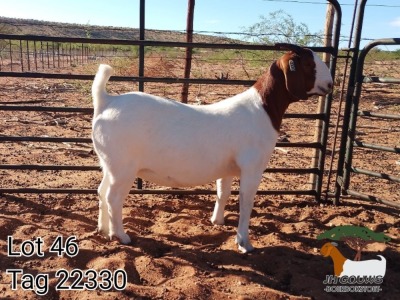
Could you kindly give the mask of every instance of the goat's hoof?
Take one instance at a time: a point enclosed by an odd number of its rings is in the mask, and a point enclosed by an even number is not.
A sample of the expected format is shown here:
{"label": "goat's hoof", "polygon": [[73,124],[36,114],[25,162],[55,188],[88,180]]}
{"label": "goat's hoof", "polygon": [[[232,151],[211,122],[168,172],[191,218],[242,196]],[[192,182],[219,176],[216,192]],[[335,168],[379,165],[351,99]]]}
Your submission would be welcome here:
{"label": "goat's hoof", "polygon": [[223,225],[225,224],[224,219],[211,218],[211,223],[215,225]]}
{"label": "goat's hoof", "polygon": [[108,232],[109,230],[105,228],[101,227],[97,227],[96,229],[97,233],[102,234],[106,236],[108,235]]}
{"label": "goat's hoof", "polygon": [[114,238],[118,239],[120,243],[125,244],[129,244],[131,243],[131,239],[128,234],[124,233],[120,233],[122,234],[114,234],[110,235],[110,240],[113,240]]}
{"label": "goat's hoof", "polygon": [[244,240],[239,241],[236,237],[235,242],[238,246],[238,250],[242,253],[247,254],[245,253],[249,253],[255,250],[255,248],[251,245],[250,241],[242,241]]}
{"label": "goat's hoof", "polygon": [[252,246],[251,245],[249,246],[243,247],[245,246],[238,245],[238,250],[242,253],[244,254],[252,252],[256,249]]}

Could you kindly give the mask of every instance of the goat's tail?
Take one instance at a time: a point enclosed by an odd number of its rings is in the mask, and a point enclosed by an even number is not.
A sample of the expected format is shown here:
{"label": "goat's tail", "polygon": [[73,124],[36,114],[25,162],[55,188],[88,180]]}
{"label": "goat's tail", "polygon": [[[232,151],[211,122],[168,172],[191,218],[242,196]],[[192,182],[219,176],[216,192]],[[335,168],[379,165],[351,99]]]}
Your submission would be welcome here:
{"label": "goat's tail", "polygon": [[97,116],[104,108],[106,104],[108,95],[106,91],[106,85],[109,79],[113,73],[113,70],[111,66],[105,64],[101,64],[95,77],[92,86],[92,92],[94,111],[94,116]]}

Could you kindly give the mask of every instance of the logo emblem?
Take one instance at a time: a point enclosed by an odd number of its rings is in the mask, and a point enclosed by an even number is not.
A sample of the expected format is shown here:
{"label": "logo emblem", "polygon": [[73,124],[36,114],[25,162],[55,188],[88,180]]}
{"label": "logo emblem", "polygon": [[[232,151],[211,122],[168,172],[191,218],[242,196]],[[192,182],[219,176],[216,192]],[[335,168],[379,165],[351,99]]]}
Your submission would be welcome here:
{"label": "logo emblem", "polygon": [[[386,260],[382,255],[378,255],[375,259],[361,260],[361,255],[364,248],[369,244],[379,242],[383,243],[388,242],[391,238],[381,233],[377,233],[367,228],[363,227],[348,225],[338,226],[319,235],[316,239],[320,240],[327,239],[332,241],[324,243],[320,250],[322,256],[333,259],[333,275],[327,275],[323,282],[326,286],[324,291],[331,292],[357,292],[361,291],[370,292],[377,292],[381,291],[380,285],[383,281],[386,271]],[[357,252],[353,259],[345,257],[339,249],[339,244],[336,242],[343,242]]]}

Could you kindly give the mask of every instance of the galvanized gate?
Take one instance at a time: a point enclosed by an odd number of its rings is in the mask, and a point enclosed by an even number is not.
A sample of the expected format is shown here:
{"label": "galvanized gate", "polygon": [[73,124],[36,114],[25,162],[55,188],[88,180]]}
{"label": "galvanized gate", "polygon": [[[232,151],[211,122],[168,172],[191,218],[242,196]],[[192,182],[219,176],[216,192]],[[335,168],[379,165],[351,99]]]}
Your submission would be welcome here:
{"label": "galvanized gate", "polygon": [[[90,54],[84,45],[125,45],[138,47],[138,76],[113,76],[110,80],[137,83],[139,91],[144,91],[144,83],[198,84],[229,85],[242,85],[247,86],[253,84],[254,80],[229,80],[196,78],[158,77],[146,76],[144,71],[145,61],[145,47],[152,47],[196,49],[200,50],[217,49],[268,51],[279,50],[279,48],[272,45],[240,44],[236,43],[195,43],[146,40],[145,32],[145,0],[140,0],[140,21],[139,38],[130,40],[112,40],[85,38],[68,38],[41,36],[24,36],[4,34],[0,34],[0,40],[6,41],[10,45],[15,42],[26,46],[27,58],[30,59],[29,48],[32,42],[34,48],[44,43],[58,45],[65,43],[72,43],[81,45],[81,62],[89,58]],[[315,174],[311,189],[259,190],[260,194],[310,195],[319,201],[321,197],[331,107],[332,95],[328,95],[325,100],[322,112],[302,114],[286,114],[284,118],[297,118],[309,120],[319,120],[321,133],[316,141],[298,142],[278,142],[276,147],[303,148],[316,151],[316,165],[306,168],[294,168],[290,167],[270,168],[265,171],[275,173],[302,174]],[[1,103],[0,111],[54,113],[66,113],[84,115],[92,115],[92,107],[69,107],[30,105],[29,98],[27,102],[9,103]],[[88,171],[99,171],[99,167],[94,165],[71,165],[27,163],[0,163],[0,170],[33,170],[43,172],[73,171],[77,172]],[[5,135],[0,135],[0,142],[11,147],[15,143],[27,142],[32,143],[72,143],[91,144],[91,136],[76,137],[54,136]],[[21,72],[0,70],[0,77],[15,78],[37,78],[92,81],[94,75],[60,74],[38,70],[36,53],[33,58],[36,64],[36,68],[34,72],[29,67]],[[57,187],[1,186],[0,193],[78,193],[83,194],[96,193],[96,188]],[[335,8],[335,24],[331,47],[311,47],[314,51],[327,53],[331,54],[330,66],[331,74],[335,77],[341,22],[341,9],[337,0],[328,0]],[[205,189],[187,190],[143,189],[140,179],[136,188],[130,193],[139,194],[215,194],[215,190]],[[25,155],[31,155],[28,148]],[[53,47],[53,64],[55,51]],[[21,62],[23,53],[21,49]]]}
{"label": "galvanized gate", "polygon": [[[359,109],[363,87],[370,83],[379,83],[386,84],[386,88],[391,89],[387,84],[400,84],[400,78],[383,78],[375,76],[369,77],[364,75],[364,68],[365,60],[369,52],[376,47],[382,45],[400,45],[400,38],[384,39],[376,40],[370,43],[362,49],[358,57],[355,72],[355,80],[353,85],[350,85],[346,111],[348,112],[343,121],[343,125],[348,124],[348,129],[343,132],[341,149],[339,161],[335,201],[337,204],[341,195],[349,195],[364,200],[378,202],[400,208],[400,201],[392,201],[400,198],[400,177],[390,173],[389,168],[382,165],[389,159],[388,166],[393,165],[392,171],[396,171],[397,165],[400,165],[400,132],[396,129],[400,129],[400,114],[392,113],[393,114],[368,111]],[[397,138],[397,143],[390,145],[382,145],[383,139],[378,142],[371,141],[363,142],[361,132],[358,131],[357,122],[360,118],[366,118],[371,125],[378,120],[385,120],[389,131],[393,131]],[[391,183],[392,193],[391,199],[383,198],[379,195],[384,187],[378,185],[369,192],[365,191],[365,185],[370,185],[368,178],[377,178]],[[367,151],[376,156],[375,165],[371,165],[367,168],[356,166],[363,163],[360,159],[354,162],[355,151],[362,152]],[[365,176],[364,188],[361,184],[353,188],[351,177],[357,174]],[[381,170],[377,171],[377,166],[382,166]],[[383,155],[383,153],[391,154],[393,155]],[[382,132],[384,127],[380,126]],[[388,170],[383,172],[382,168]]]}
{"label": "galvanized gate", "polygon": [[[400,114],[396,113],[382,113],[359,109],[363,89],[369,83],[400,84],[400,78],[388,78],[364,75],[366,59],[367,55],[377,46],[392,45],[400,45],[400,38],[379,39],[371,42],[360,51],[360,44],[366,4],[368,0],[361,0],[358,8],[353,47],[348,51],[352,53],[352,62],[347,86],[346,103],[343,116],[342,131],[334,197],[334,203],[338,204],[340,199],[344,196],[350,196],[357,199],[381,203],[398,208],[400,207],[400,177],[389,171],[388,164],[383,164],[389,158],[393,166],[400,164],[399,156],[400,152],[399,144],[400,138],[396,130],[399,126]],[[367,119],[370,125],[379,120],[389,127],[388,131],[393,131],[398,138],[393,144],[389,145],[383,141],[381,136],[381,141],[363,141],[362,133],[357,131],[361,126],[356,123],[362,118]],[[375,159],[376,164],[364,167],[365,163],[362,159],[354,159],[357,154],[369,152]],[[391,188],[391,194],[390,199],[381,197],[379,191],[386,188]],[[374,179],[381,180],[390,184],[383,187],[378,184],[372,187],[370,182]],[[354,177],[358,175],[365,176],[356,184]],[[396,173],[396,167],[391,167]],[[380,166],[380,171],[376,168]],[[380,130],[383,131],[383,125]]]}

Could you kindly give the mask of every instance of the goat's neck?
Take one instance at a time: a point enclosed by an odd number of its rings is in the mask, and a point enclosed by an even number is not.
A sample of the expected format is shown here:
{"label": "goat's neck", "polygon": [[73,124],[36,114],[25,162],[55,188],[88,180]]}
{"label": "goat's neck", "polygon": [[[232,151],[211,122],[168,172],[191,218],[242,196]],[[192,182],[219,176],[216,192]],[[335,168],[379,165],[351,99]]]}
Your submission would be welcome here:
{"label": "goat's neck", "polygon": [[347,260],[336,247],[333,247],[329,255],[330,255],[333,261],[334,265],[334,272],[336,276],[339,276],[343,271],[343,265],[346,260]]}
{"label": "goat's neck", "polygon": [[271,65],[269,70],[260,77],[253,87],[257,89],[262,99],[264,108],[271,120],[274,128],[278,132],[281,125],[283,116],[289,105],[289,104],[298,100],[293,97],[286,89],[285,78],[283,71],[279,68],[277,62],[276,62]]}

